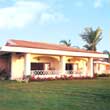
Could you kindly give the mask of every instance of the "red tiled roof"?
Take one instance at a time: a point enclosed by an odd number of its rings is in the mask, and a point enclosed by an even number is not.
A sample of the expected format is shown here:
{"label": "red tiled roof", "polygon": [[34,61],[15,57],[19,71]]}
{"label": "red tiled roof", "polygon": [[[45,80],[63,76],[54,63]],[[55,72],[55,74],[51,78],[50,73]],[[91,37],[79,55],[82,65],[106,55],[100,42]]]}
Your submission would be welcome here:
{"label": "red tiled roof", "polygon": [[21,40],[16,40],[10,39],[12,40],[8,40],[8,41],[5,45],[5,46],[20,47],[33,48],[40,49],[44,49],[57,50],[70,51],[75,52],[79,52],[94,53],[99,53],[100,55],[100,52],[88,51],[84,49],[80,49],[72,47],[68,47],[64,45],[54,44],[45,43],[41,42],[36,42]]}

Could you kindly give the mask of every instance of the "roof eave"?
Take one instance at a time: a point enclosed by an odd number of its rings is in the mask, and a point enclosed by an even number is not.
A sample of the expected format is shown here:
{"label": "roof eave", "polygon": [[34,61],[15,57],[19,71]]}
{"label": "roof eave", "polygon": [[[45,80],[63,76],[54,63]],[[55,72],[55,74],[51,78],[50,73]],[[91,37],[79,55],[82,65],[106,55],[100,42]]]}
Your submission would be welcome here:
{"label": "roof eave", "polygon": [[108,58],[108,55],[104,54],[92,53],[80,52],[66,51],[62,50],[58,50],[44,49],[32,48],[18,47],[4,46],[2,46],[0,50],[2,52],[18,52],[27,53],[42,54],[57,55],[64,56],[62,55],[67,56],[73,56],[86,57],[101,58]]}

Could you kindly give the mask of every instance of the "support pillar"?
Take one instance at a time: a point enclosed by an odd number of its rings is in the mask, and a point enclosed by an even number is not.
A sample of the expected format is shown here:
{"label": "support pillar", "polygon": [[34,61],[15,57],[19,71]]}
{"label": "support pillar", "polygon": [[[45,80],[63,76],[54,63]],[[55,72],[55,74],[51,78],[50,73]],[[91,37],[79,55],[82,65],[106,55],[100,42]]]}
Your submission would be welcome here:
{"label": "support pillar", "polygon": [[60,72],[61,70],[60,74],[63,74],[61,75],[65,74],[65,69],[66,61],[66,57],[65,56],[61,56],[60,61]]}
{"label": "support pillar", "polygon": [[16,67],[16,57],[15,53],[12,53],[11,56],[11,78],[9,79],[13,80],[16,79],[16,70],[15,72],[16,68],[15,65]]}
{"label": "support pillar", "polygon": [[94,75],[93,70],[93,58],[88,58],[88,65],[87,63],[88,69],[88,73],[90,77],[93,77],[93,73]]}
{"label": "support pillar", "polygon": [[99,72],[99,64],[96,63],[95,72],[96,73],[98,74]]}
{"label": "support pillar", "polygon": [[24,75],[27,76],[31,74],[31,62],[30,64],[31,60],[30,62],[31,57],[29,56],[32,56],[28,53],[26,53],[25,56],[25,70]]}
{"label": "support pillar", "polygon": [[11,80],[22,79],[24,74],[24,58],[20,57],[17,53],[11,53],[10,62],[11,62],[10,67],[11,67],[11,71],[10,76],[11,74]]}

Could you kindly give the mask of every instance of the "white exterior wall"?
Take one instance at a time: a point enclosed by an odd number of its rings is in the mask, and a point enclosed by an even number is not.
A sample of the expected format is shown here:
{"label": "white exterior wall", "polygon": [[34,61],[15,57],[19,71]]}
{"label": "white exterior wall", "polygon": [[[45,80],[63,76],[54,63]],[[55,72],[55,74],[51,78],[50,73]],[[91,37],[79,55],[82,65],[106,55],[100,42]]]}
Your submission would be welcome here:
{"label": "white exterior wall", "polygon": [[98,74],[106,73],[107,75],[108,72],[106,68],[107,65],[103,64],[98,63],[100,64],[95,64],[95,73]]}
{"label": "white exterior wall", "polygon": [[31,62],[42,63],[49,63],[52,69],[53,67],[55,70],[59,70],[60,69],[59,66],[59,57],[57,56],[58,57],[54,56],[44,55],[45,56],[41,55],[31,55]]}
{"label": "white exterior wall", "polygon": [[[44,55],[30,54],[26,53],[28,54],[22,54],[24,55],[20,56],[15,53],[14,52],[11,56],[11,79],[14,79],[21,78],[25,75],[30,75],[31,73],[31,62],[34,62],[39,63],[37,62],[46,63],[50,63],[51,67],[55,69],[55,70],[59,70],[61,72],[58,74],[65,74],[65,67],[66,63],[73,63],[74,65],[73,64],[75,71],[81,69],[82,72],[81,73],[86,76],[87,73],[89,75],[87,76],[93,77],[93,68],[94,68],[95,71],[94,72],[99,72],[98,70],[98,66],[95,66],[95,69],[93,66],[93,58],[87,58],[75,57],[59,56]],[[101,72],[107,69],[106,68],[103,64],[101,67],[100,65],[100,68]],[[70,61],[67,60],[70,58]]]}
{"label": "white exterior wall", "polygon": [[24,74],[24,57],[20,57],[15,54],[17,53],[12,53],[11,58],[11,78],[12,80],[20,78],[22,78]]}
{"label": "white exterior wall", "polygon": [[[82,73],[84,75],[88,74],[87,73],[87,68],[88,68],[86,64],[87,64],[88,60],[88,58],[76,57],[66,57],[66,63],[68,63],[73,64],[73,68],[74,70],[73,71],[77,72],[77,71]],[[70,59],[69,63],[68,60],[68,59]]]}
{"label": "white exterior wall", "polygon": [[[11,65],[11,79],[14,79],[21,78],[25,75],[26,76],[31,74],[31,62],[42,63],[49,63],[52,69],[53,67],[54,69],[59,71],[59,74],[65,74],[66,64],[67,63],[69,63],[68,61],[68,57],[64,56],[57,56],[57,58],[54,58],[54,56],[50,57],[52,56],[33,55],[32,53],[32,55],[27,53],[28,54],[24,54],[24,56],[20,57],[18,56],[14,53],[13,52],[11,59],[12,64]],[[86,72],[87,74],[88,72],[89,76],[93,77],[93,58],[88,58],[90,59],[86,61],[85,59],[85,62],[82,58],[82,61],[80,57],[79,59],[80,59],[78,62],[77,58],[75,61],[75,57],[70,63],[73,63],[77,65],[74,65],[77,70],[81,69],[81,73],[86,76]],[[85,64],[88,63],[88,65]]]}
{"label": "white exterior wall", "polygon": [[97,64],[94,64],[94,73],[97,74],[99,72],[98,67],[99,69],[99,64],[95,63]]}
{"label": "white exterior wall", "polygon": [[110,63],[101,61],[94,61],[94,72],[97,74],[104,74],[102,73],[106,74],[110,74]]}

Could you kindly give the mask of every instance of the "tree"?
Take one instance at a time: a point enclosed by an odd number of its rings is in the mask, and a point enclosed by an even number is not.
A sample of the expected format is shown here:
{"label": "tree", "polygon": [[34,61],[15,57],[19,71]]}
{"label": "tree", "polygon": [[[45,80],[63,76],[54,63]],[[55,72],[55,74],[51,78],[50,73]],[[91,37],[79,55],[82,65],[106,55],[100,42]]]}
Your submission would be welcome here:
{"label": "tree", "polygon": [[67,40],[61,40],[59,43],[63,44],[67,46],[71,46],[72,44],[71,45],[71,40],[65,41]]}
{"label": "tree", "polygon": [[96,48],[97,44],[102,40],[101,34],[102,36],[102,30],[99,28],[98,28],[95,30],[94,30],[90,27],[84,29],[86,30],[81,34],[80,33],[81,38],[87,43],[82,47],[84,47],[88,50],[91,50],[96,51],[97,49]]}
{"label": "tree", "polygon": [[109,55],[110,54],[108,50],[104,50],[103,52],[104,54],[108,54]]}
{"label": "tree", "polygon": [[109,58],[105,60],[109,62],[110,60],[110,52],[108,50],[104,50],[103,53],[108,55]]}

